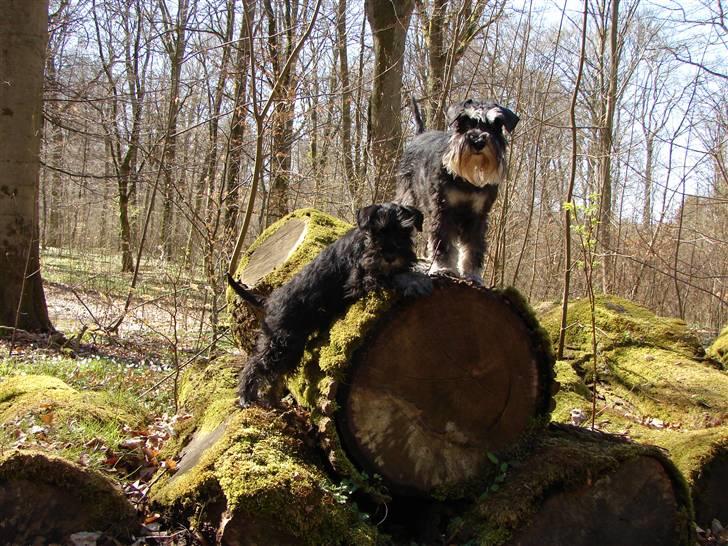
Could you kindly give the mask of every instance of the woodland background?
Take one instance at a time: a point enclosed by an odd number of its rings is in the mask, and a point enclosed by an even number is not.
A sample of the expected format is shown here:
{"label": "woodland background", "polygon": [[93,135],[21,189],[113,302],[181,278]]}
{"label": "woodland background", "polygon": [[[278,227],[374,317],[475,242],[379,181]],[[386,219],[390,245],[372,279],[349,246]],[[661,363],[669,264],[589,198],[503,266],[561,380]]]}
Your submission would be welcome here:
{"label": "woodland background", "polygon": [[[430,128],[443,127],[443,111],[450,103],[470,97],[491,99],[514,110],[522,120],[510,139],[508,176],[491,217],[485,284],[517,286],[532,303],[562,299],[565,269],[572,271],[570,297],[583,296],[588,286],[642,303],[661,315],[677,316],[714,334],[726,323],[728,263],[728,76],[725,64],[728,32],[723,1],[660,2],[625,0],[573,2],[438,0],[407,0],[393,4],[376,0],[51,0],[46,66],[39,208],[43,272],[78,289],[125,293],[135,265],[141,260],[141,276],[135,294],[160,296],[168,308],[191,303],[199,312],[199,332],[217,332],[224,303],[224,273],[247,211],[246,245],[269,224],[295,208],[312,206],[351,221],[357,206],[390,199],[397,154],[415,130],[408,96],[418,99]],[[394,54],[383,69],[374,64],[377,47]],[[567,261],[564,243],[569,237],[572,249]],[[580,41],[586,20],[584,51]]]}

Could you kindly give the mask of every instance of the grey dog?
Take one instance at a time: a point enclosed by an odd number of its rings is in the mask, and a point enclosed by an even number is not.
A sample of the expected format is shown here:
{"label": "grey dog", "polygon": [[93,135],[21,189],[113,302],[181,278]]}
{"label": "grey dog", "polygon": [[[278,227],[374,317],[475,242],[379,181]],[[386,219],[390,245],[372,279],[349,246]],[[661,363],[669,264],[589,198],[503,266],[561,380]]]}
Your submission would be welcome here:
{"label": "grey dog", "polygon": [[506,170],[506,143],[504,132],[512,133],[520,118],[510,110],[497,104],[470,99],[449,107],[447,114],[448,131],[425,131],[415,102],[413,102],[419,133],[406,148],[399,169],[396,202],[419,208],[427,218],[428,252],[432,265],[430,271],[454,274],[481,283],[486,249],[485,237],[488,226],[488,216],[497,196],[499,183],[503,180]]}

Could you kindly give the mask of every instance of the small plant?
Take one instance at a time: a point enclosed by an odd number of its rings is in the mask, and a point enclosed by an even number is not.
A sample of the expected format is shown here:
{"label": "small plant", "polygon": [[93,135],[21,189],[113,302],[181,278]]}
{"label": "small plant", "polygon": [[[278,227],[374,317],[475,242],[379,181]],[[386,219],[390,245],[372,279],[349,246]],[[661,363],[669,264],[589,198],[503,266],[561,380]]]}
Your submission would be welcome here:
{"label": "small plant", "polygon": [[582,259],[576,261],[575,265],[583,271],[585,276],[585,283],[590,306],[590,323],[592,343],[593,372],[592,383],[592,416],[591,427],[593,431],[595,426],[598,371],[597,336],[594,285],[594,270],[599,263],[596,258],[597,235],[599,223],[598,214],[599,194],[591,194],[586,204],[580,205],[570,202],[564,204],[564,208],[572,212],[574,218],[574,222],[571,227],[573,232],[577,235],[582,253]]}

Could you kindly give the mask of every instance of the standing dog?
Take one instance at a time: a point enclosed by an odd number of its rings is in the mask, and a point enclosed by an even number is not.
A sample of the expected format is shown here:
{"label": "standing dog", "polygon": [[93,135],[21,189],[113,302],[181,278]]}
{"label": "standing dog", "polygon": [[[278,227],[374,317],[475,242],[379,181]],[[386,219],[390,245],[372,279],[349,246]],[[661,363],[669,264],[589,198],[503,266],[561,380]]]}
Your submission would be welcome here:
{"label": "standing dog", "polygon": [[449,108],[447,114],[449,131],[425,131],[415,102],[413,102],[419,133],[406,148],[400,166],[396,202],[421,208],[428,220],[428,252],[432,265],[431,272],[452,272],[481,284],[486,247],[485,236],[488,225],[488,215],[497,195],[498,187],[506,172],[506,142],[503,131],[512,132],[519,120],[518,116],[508,109],[493,103],[486,103],[470,99]]}
{"label": "standing dog", "polygon": [[[301,358],[309,335],[324,328],[350,304],[376,288],[388,287],[397,289],[406,296],[428,294],[433,287],[428,277],[411,271],[416,262],[414,243],[416,231],[422,231],[423,214],[413,207],[390,203],[362,208],[357,213],[357,226],[326,248],[287,283],[273,291],[266,300],[262,300],[229,276],[228,281],[239,296],[255,307],[263,307],[261,331],[256,341],[256,347],[241,373],[239,392],[241,405],[246,406],[260,400],[262,388],[273,385],[276,378],[294,370]],[[270,388],[266,395],[266,402],[273,403],[278,389]]]}

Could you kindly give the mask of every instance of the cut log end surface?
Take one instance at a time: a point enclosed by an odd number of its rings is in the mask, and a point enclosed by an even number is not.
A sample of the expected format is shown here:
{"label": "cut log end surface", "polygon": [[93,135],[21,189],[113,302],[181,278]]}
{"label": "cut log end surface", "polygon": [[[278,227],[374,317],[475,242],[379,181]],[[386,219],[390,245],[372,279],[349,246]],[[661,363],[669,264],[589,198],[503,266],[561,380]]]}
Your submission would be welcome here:
{"label": "cut log end surface", "polygon": [[305,238],[308,222],[300,218],[291,218],[251,253],[247,267],[242,270],[240,281],[251,287],[256,285],[259,280],[271,272],[279,265],[287,260]]}
{"label": "cut log end surface", "polygon": [[553,364],[534,342],[534,336],[520,315],[503,295],[461,283],[439,283],[432,296],[411,301],[395,309],[355,355],[347,389],[343,389],[340,427],[348,451],[364,469],[379,474],[403,491],[426,492],[441,486],[451,486],[475,477],[487,463],[489,455],[511,448],[526,434],[537,416],[547,413],[550,387],[543,384],[550,375],[542,371]]}

